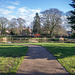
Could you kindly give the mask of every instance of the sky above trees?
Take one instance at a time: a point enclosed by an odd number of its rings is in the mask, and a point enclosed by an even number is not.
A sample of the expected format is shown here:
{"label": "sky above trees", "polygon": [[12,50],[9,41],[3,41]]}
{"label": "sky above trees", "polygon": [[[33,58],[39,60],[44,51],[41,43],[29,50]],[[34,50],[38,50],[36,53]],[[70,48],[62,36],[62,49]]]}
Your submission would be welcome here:
{"label": "sky above trees", "polygon": [[41,12],[47,9],[52,8],[56,8],[64,12],[66,12],[72,10],[72,6],[71,8],[69,5],[71,2],[71,0],[0,0],[0,17],[5,17],[9,20],[11,20],[13,18],[22,18],[26,20],[26,24],[29,25],[31,25],[29,24],[33,21],[33,17],[34,17],[36,12],[40,13]]}

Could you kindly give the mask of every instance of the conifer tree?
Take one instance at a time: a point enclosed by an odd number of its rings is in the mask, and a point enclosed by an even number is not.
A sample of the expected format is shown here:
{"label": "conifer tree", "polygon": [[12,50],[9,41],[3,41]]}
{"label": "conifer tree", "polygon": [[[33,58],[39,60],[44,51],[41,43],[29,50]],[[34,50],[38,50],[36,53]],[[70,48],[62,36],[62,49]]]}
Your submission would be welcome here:
{"label": "conifer tree", "polygon": [[72,15],[68,18],[69,22],[71,25],[71,26],[73,33],[73,34],[75,38],[75,0],[72,0],[72,4],[70,4],[73,8],[74,10],[70,11]]}
{"label": "conifer tree", "polygon": [[35,18],[34,16],[33,28],[33,33],[36,34],[40,34],[41,29],[40,31],[41,28],[40,23],[40,18],[37,12]]}

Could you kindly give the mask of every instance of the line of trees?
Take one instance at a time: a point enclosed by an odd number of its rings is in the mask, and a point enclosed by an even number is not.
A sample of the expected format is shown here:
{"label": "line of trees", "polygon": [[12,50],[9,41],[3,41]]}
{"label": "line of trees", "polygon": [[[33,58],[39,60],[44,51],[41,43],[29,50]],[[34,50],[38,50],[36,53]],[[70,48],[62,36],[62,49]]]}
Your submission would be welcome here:
{"label": "line of trees", "polygon": [[5,34],[5,29],[6,29],[10,30],[10,34],[13,35],[22,35],[23,27],[25,27],[25,25],[26,21],[24,19],[20,18],[16,19],[17,18],[14,18],[11,20],[10,21],[3,17],[0,17],[0,27],[1,35]]}
{"label": "line of trees", "polygon": [[[61,36],[66,35],[66,31],[62,25],[62,18],[61,17],[63,16],[63,12],[55,8],[51,8],[53,9],[46,10],[42,12],[41,13],[40,17],[38,13],[37,12],[34,18],[34,20],[32,24],[33,24],[32,29],[32,33],[35,34],[47,35],[51,37],[57,36]],[[11,20],[10,21],[3,17],[0,17],[0,26],[1,34],[4,34],[5,33],[5,29],[9,29],[10,30],[10,34],[13,35],[24,35],[22,34],[26,32],[29,36],[29,30],[28,32],[29,28],[28,26],[28,28],[25,32],[25,29],[23,32],[23,28],[26,28],[26,24],[25,26],[26,22],[24,19],[20,18],[16,19],[17,18],[14,18]]]}
{"label": "line of trees", "polygon": [[[65,23],[64,25],[68,24],[69,26],[70,28],[71,26],[72,32],[75,38],[75,35],[75,0],[72,0],[72,4],[70,4],[74,9],[74,10],[70,11],[66,13],[68,15],[63,15],[65,14],[61,11],[55,8],[52,8],[48,10],[46,10],[42,12],[41,12],[40,16],[37,12],[36,14],[32,23],[31,22],[32,26],[31,25],[32,29],[32,33],[35,34],[47,35],[51,37],[57,36],[61,36],[65,35],[63,36],[67,35],[66,31],[64,27],[62,25],[63,19],[62,21],[62,16],[65,16],[69,18],[67,19],[68,18],[64,19]],[[27,32],[28,36],[29,34],[29,28],[30,30],[29,26],[28,28],[25,32],[25,29],[23,32],[23,28],[26,28],[26,21],[24,19],[20,18],[16,19],[17,18],[14,18],[11,20],[10,21],[3,17],[0,17],[0,30],[2,35],[3,33],[4,35],[5,31],[6,28],[10,30],[10,34],[13,35],[23,35],[23,33]]]}

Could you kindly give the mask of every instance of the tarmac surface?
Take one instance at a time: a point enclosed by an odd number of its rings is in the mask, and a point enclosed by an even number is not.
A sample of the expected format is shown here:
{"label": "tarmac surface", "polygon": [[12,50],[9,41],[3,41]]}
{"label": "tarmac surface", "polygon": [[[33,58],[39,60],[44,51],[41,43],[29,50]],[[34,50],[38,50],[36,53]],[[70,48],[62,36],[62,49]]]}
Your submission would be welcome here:
{"label": "tarmac surface", "polygon": [[25,45],[29,47],[29,49],[26,56],[25,57],[23,61],[19,67],[18,71],[17,71],[16,75],[68,75],[68,73],[62,65],[58,62],[54,56],[52,56],[52,54],[47,51],[46,48],[42,47],[43,46],[29,45]]}

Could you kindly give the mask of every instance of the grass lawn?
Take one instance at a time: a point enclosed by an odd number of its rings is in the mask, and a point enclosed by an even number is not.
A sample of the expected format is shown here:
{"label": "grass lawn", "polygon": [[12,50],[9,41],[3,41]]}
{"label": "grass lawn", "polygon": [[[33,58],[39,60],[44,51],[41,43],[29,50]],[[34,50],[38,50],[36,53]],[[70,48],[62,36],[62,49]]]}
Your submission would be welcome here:
{"label": "grass lawn", "polygon": [[[70,74],[71,75],[75,75],[75,44],[73,43],[74,44],[70,43],[35,43],[35,45],[41,45],[47,48],[49,52],[50,51],[57,59],[66,69]],[[34,43],[33,42],[33,44],[34,44]]]}
{"label": "grass lawn", "polygon": [[19,66],[24,58],[25,55],[28,49],[28,47],[26,46],[10,45],[5,45],[1,44],[3,45],[0,44],[0,75],[15,75],[16,72]]}

